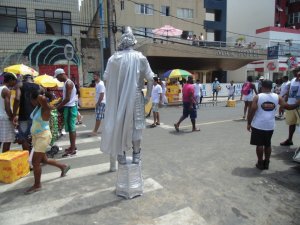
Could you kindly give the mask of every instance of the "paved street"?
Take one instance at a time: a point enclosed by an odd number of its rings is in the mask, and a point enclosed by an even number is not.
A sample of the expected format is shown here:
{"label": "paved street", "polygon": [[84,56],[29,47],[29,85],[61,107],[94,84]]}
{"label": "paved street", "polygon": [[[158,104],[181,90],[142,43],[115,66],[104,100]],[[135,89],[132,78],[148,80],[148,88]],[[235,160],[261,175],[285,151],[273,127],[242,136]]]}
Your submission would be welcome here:
{"label": "paved street", "polygon": [[[269,170],[261,172],[255,168],[256,158],[254,146],[249,146],[250,134],[246,129],[246,121],[242,120],[242,103],[238,103],[236,108],[225,107],[225,103],[221,102],[216,105],[208,104],[199,110],[197,123],[201,132],[191,132],[191,125],[188,119],[183,122],[178,133],[174,129],[173,124],[181,117],[182,108],[178,106],[162,108],[160,112],[162,124],[155,128],[148,128],[144,131],[142,151],[143,162],[144,192],[143,196],[128,200],[116,196],[114,192],[117,172],[108,172],[109,166],[108,156],[99,152],[99,144],[101,137],[89,137],[88,133],[94,125],[94,115],[92,111],[82,111],[84,124],[78,127],[78,133],[77,144],[78,152],[77,156],[61,159],[61,153],[55,156],[62,162],[70,164],[72,168],[66,177],[59,178],[61,172],[49,166],[43,166],[42,183],[43,187],[42,191],[29,195],[22,194],[33,182],[33,175],[23,178],[12,184],[0,184],[0,224],[7,225],[29,224],[34,225],[59,224],[70,225],[88,225],[92,224],[111,225],[251,225],[300,225],[300,164],[294,163],[291,159],[294,151],[300,144],[299,132],[294,135],[294,146],[288,147],[280,147],[279,143],[286,139],[288,128],[283,121],[277,121],[277,126],[272,139],[273,151]],[[56,143],[63,148],[68,147],[68,138],[65,136]],[[152,116],[146,120],[151,125]]]}

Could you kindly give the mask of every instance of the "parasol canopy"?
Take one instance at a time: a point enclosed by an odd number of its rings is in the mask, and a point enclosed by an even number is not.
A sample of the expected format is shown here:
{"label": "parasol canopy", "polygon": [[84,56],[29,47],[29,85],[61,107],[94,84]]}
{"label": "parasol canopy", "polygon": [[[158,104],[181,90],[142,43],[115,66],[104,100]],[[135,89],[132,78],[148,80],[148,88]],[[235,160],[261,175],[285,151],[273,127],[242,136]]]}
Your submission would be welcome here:
{"label": "parasol canopy", "polygon": [[164,73],[163,76],[165,78],[185,78],[185,80],[188,76],[192,76],[193,75],[189,72],[185,70],[179,69],[172,69],[174,70],[170,70]]}
{"label": "parasol canopy", "polygon": [[43,75],[41,75],[34,78],[34,83],[35,83],[42,86],[43,87],[48,88],[59,87],[63,87],[63,83],[59,81],[55,78],[49,75],[45,74]]}
{"label": "parasol canopy", "polygon": [[15,65],[14,65],[4,68],[4,72],[8,72],[13,73],[19,75],[24,75],[29,74],[33,76],[38,76],[38,72],[32,68],[27,66],[23,64],[17,64]]}
{"label": "parasol canopy", "polygon": [[152,30],[152,31],[155,35],[166,36],[166,37],[179,36],[181,35],[183,31],[179,29],[173,27],[169,25],[167,25],[163,26],[163,27]]}

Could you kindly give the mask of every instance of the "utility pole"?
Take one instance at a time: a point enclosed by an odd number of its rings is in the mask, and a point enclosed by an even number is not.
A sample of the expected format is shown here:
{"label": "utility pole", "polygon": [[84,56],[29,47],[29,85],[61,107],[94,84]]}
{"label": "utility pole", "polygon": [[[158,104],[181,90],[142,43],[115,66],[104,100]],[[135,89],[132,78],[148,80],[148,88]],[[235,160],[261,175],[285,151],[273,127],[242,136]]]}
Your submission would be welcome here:
{"label": "utility pole", "polygon": [[113,0],[107,0],[107,15],[108,27],[107,25],[108,31],[108,39],[110,47],[110,55],[114,54],[115,50],[115,30],[116,22],[114,18],[115,18],[115,1]]}
{"label": "utility pole", "polygon": [[98,36],[100,47],[100,54],[101,72],[100,76],[102,80],[103,79],[104,69],[104,50],[105,38],[103,26],[104,26],[103,19],[104,19],[103,12],[103,0],[99,0],[99,12],[100,30]]}

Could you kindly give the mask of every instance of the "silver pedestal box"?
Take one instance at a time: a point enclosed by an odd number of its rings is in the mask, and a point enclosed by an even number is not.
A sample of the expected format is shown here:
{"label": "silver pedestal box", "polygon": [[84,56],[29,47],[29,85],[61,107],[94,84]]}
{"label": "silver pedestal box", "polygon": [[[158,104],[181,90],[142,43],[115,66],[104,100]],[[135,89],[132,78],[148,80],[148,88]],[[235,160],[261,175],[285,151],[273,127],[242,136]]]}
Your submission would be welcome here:
{"label": "silver pedestal box", "polygon": [[127,164],[123,165],[119,164],[118,167],[117,179],[116,190],[116,195],[121,196],[127,199],[130,199],[143,194],[143,181],[141,169],[141,161],[137,164],[132,164],[132,157],[126,157]]}

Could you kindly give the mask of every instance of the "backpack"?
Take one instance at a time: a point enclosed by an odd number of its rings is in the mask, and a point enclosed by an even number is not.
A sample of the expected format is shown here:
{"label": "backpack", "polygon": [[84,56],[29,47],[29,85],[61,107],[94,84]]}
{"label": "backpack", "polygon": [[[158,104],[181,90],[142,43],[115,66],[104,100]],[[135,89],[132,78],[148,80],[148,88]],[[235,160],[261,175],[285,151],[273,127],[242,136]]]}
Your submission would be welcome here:
{"label": "backpack", "polygon": [[250,82],[246,82],[243,86],[241,91],[243,95],[247,95],[250,94],[251,90],[251,83]]}

